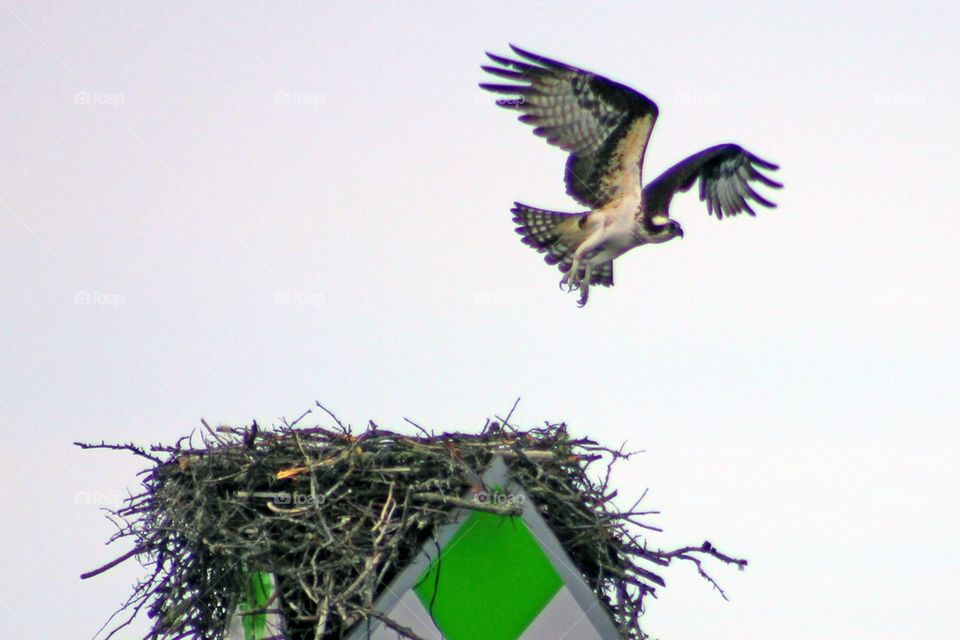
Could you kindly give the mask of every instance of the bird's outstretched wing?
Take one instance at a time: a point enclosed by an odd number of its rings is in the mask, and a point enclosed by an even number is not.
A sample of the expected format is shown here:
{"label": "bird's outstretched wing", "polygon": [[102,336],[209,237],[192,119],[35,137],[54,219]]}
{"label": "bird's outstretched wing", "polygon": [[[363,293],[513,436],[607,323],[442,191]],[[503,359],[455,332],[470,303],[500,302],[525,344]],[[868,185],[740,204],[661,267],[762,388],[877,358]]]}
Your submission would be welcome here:
{"label": "bird's outstretched wing", "polygon": [[567,193],[583,205],[598,208],[614,200],[620,195],[640,188],[642,163],[647,143],[658,113],[657,106],[642,94],[599,75],[510,46],[525,61],[509,59],[488,53],[488,57],[500,66],[482,66],[484,70],[498,77],[510,80],[516,84],[480,84],[483,89],[513,97],[497,101],[500,106],[522,112],[519,120],[535,126],[534,133],[547,139],[549,143],[570,152],[565,175]]}
{"label": "bird's outstretched wing", "polygon": [[757,181],[775,189],[784,186],[761,173],[760,169],[777,170],[778,166],[762,159],[734,144],[723,144],[706,149],[683,160],[672,167],[644,188],[644,208],[648,215],[660,214],[667,215],[670,203],[675,193],[687,191],[699,177],[700,200],[707,203],[708,212],[721,219],[725,216],[733,216],[745,211],[752,216],[756,215],[748,202],[752,200],[766,207],[776,207],[776,204],[759,195],[749,183]]}

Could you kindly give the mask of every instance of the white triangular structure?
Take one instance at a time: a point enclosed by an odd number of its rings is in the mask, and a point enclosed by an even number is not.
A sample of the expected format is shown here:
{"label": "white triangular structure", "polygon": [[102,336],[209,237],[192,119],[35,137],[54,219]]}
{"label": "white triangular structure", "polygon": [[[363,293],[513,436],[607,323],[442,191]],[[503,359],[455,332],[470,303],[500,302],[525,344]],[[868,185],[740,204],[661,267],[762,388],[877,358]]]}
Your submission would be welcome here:
{"label": "white triangular structure", "polygon": [[[496,489],[494,495],[504,497],[522,506],[520,518],[484,514],[467,508],[454,511],[450,523],[441,528],[435,544],[429,541],[414,561],[393,580],[375,604],[375,609],[398,625],[408,629],[427,640],[474,640],[481,637],[499,640],[615,640],[622,639],[605,607],[587,584],[521,486],[512,480],[504,460],[498,456],[482,477],[485,487]],[[396,640],[404,636],[378,619],[362,622],[347,635],[347,640]],[[502,591],[490,591],[502,579]]]}

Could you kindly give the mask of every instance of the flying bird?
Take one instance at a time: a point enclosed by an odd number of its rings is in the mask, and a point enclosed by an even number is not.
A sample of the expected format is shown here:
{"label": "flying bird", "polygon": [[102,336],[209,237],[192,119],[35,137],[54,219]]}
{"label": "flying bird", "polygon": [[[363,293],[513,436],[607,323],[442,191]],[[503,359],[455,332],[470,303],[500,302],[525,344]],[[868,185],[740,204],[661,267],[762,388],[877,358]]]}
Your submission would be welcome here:
{"label": "flying bird", "polygon": [[535,126],[534,133],[569,153],[565,171],[566,192],[589,210],[572,213],[539,209],[516,201],[512,213],[523,242],[544,254],[547,264],[556,264],[564,275],[560,282],[561,289],[580,292],[579,307],[587,303],[590,285],[613,286],[613,260],[633,248],[647,244],[659,244],[684,235],[681,225],[668,214],[673,195],[687,191],[698,181],[700,199],[706,203],[708,213],[720,219],[745,212],[754,217],[751,201],[770,208],[777,206],[754,190],[753,181],[776,189],[783,186],[762,173],[779,168],[735,144],[721,144],[703,150],[679,162],[643,187],[643,157],[659,111],[655,103],[639,92],[594,73],[511,46],[519,60],[486,53],[497,66],[481,66],[484,71],[511,83],[479,84],[481,88],[507,97],[497,99],[497,105],[519,112],[519,121]]}

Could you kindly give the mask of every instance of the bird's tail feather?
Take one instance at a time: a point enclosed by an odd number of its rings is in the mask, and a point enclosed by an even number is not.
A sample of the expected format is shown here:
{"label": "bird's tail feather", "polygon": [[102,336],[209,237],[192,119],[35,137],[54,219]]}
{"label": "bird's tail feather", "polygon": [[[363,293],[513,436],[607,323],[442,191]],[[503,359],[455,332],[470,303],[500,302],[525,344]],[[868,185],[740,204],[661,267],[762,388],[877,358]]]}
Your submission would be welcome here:
{"label": "bird's tail feather", "polygon": [[[516,202],[511,210],[514,215],[513,221],[518,224],[516,230],[521,236],[522,242],[541,253],[545,253],[544,259],[547,264],[556,265],[564,273],[569,271],[577,245],[579,224],[590,212],[569,213],[540,209]],[[613,285],[612,262],[595,266],[592,275],[590,284]]]}
{"label": "bird's tail feather", "polygon": [[[556,246],[567,233],[570,221],[575,218],[582,218],[587,213],[566,213],[540,209],[516,202],[511,212],[514,214],[513,221],[519,225],[516,230],[521,236],[522,242],[541,252],[548,252],[548,256],[555,254],[556,250],[563,249],[558,258],[572,249],[565,246]],[[554,265],[560,259],[551,261],[547,261]]]}

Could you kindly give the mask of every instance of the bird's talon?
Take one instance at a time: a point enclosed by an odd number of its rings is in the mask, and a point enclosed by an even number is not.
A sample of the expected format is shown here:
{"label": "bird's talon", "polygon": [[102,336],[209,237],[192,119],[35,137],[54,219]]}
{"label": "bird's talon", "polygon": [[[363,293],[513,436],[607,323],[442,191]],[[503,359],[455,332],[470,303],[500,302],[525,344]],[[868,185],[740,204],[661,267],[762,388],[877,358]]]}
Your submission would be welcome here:
{"label": "bird's talon", "polygon": [[589,285],[583,283],[580,288],[581,294],[577,304],[581,308],[585,306],[588,300],[589,290]]}

